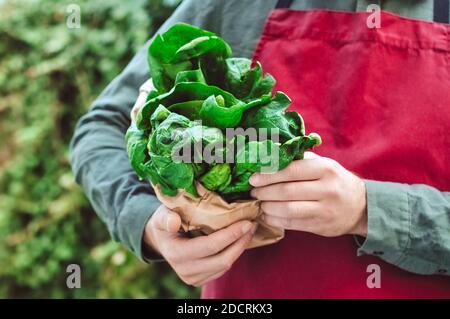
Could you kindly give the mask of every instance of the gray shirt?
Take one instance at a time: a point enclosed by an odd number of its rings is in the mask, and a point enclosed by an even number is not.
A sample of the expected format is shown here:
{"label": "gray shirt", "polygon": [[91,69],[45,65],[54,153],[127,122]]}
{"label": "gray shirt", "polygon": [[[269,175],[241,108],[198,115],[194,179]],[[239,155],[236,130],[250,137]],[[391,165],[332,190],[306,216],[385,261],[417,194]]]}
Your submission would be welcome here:
{"label": "gray shirt", "polygon": [[[71,162],[77,180],[83,187],[96,212],[105,223],[113,239],[122,242],[141,259],[146,261],[142,239],[145,224],[160,204],[148,182],[139,180],[129,164],[124,141],[125,132],[130,124],[130,111],[137,97],[139,86],[147,80],[149,76],[146,53],[150,40],[138,53],[123,71],[103,92],[93,104],[89,112],[79,120],[71,144]],[[368,235],[361,247],[355,244],[355,254],[373,254],[390,263],[409,271],[422,274],[444,274],[450,272],[450,194],[425,185],[410,185],[366,180],[368,207]],[[277,0],[184,0],[174,13],[164,24],[158,32],[163,32],[176,22],[186,22],[214,32],[223,37],[233,48],[234,56],[251,57],[269,13],[275,6]],[[409,17],[429,20],[433,20],[433,0],[386,0],[382,2],[382,9]],[[348,0],[328,1],[296,0],[291,9],[323,8],[354,11],[366,10],[368,3],[377,1]]]}

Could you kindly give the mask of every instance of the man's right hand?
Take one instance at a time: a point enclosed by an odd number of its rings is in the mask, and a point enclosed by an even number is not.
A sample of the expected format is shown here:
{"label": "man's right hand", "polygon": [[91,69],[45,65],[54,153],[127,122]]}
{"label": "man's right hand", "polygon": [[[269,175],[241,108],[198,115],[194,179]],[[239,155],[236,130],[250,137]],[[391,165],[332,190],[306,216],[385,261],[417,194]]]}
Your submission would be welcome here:
{"label": "man's right hand", "polygon": [[144,242],[152,249],[161,254],[185,283],[195,286],[201,286],[210,281],[220,277],[229,269],[246,248],[256,231],[257,225],[248,221],[240,221],[209,235],[192,238],[188,238],[184,237],[178,232],[181,226],[181,220],[178,214],[161,205],[147,223],[144,234]]}

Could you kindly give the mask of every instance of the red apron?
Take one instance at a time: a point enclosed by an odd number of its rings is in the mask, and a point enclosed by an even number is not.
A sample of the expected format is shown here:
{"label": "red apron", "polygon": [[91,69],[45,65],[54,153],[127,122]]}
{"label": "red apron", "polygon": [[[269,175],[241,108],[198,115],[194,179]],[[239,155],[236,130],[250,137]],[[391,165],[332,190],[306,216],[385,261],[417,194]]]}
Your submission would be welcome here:
{"label": "red apron", "polygon": [[[381,29],[369,29],[366,25],[367,13],[352,13],[320,10],[302,11],[275,9],[270,15],[254,56],[278,81],[276,89],[286,92],[293,101],[292,109],[300,112],[305,119],[307,131],[320,133],[324,144],[315,150],[320,155],[335,159],[348,169],[367,179],[434,186],[442,191],[450,191],[450,25],[408,19],[385,12],[381,12]],[[421,276],[404,271],[373,256],[356,257],[357,246],[351,236],[327,238],[303,232],[287,231],[285,239],[276,244],[246,251],[225,275],[204,287],[201,297],[208,298],[413,298],[450,297],[450,278],[443,276]],[[371,264],[378,264],[381,268],[381,288],[368,288],[366,282],[368,275],[367,266]]]}

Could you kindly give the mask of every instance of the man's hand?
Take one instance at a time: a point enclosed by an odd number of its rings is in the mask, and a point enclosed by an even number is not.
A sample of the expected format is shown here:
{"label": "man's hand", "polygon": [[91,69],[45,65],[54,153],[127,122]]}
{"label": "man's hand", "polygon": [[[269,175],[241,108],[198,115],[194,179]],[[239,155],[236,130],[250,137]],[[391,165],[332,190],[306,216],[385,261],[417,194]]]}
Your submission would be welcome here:
{"label": "man's hand", "polygon": [[249,181],[255,187],[252,191],[252,196],[263,201],[262,205],[264,220],[270,225],[287,229],[309,232],[323,236],[332,237],[347,234],[367,235],[367,205],[365,184],[361,179],[347,170],[334,160],[319,156],[310,152],[306,152],[304,160],[294,161],[284,170],[271,174],[254,174]]}
{"label": "man's hand", "polygon": [[144,84],[143,83],[139,89],[139,94],[137,99],[130,113],[131,122],[136,124],[136,119],[137,115],[142,107],[145,103],[149,92],[155,89],[154,85],[153,84],[152,79],[148,79]]}
{"label": "man's hand", "polygon": [[153,249],[161,254],[185,283],[195,286],[200,286],[223,275],[227,271],[246,248],[255,233],[257,225],[253,224],[249,221],[243,221],[237,222],[221,230],[215,232],[207,236],[202,236],[194,238],[187,238],[178,233],[181,225],[181,220],[178,214],[161,205],[150,219],[145,228],[144,237],[144,242]]}

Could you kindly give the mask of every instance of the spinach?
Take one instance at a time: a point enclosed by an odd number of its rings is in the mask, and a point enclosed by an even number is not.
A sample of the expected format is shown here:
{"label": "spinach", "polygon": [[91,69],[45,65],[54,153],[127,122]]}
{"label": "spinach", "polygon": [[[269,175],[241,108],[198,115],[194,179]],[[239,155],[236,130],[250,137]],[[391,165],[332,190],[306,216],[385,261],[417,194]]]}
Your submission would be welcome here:
{"label": "spinach", "polygon": [[214,191],[223,191],[230,184],[231,180],[231,169],[229,163],[224,163],[220,164],[216,164],[207,172],[200,178],[200,183],[208,189]]}
{"label": "spinach", "polygon": [[[159,185],[164,195],[175,196],[179,190],[184,190],[197,197],[196,182],[201,183],[206,189],[217,192],[229,201],[247,198],[251,187],[248,180],[252,174],[258,172],[273,172],[283,169],[295,159],[302,159],[305,151],[321,144],[320,136],[314,133],[306,135],[304,122],[299,113],[286,111],[292,101],[282,92],[271,93],[276,80],[269,74],[264,74],[260,62],[253,65],[250,59],[231,57],[231,49],[225,41],[213,33],[180,22],[155,39],[148,49],[148,59],[155,90],[149,93],[146,102],[137,115],[136,124],[131,125],[126,134],[127,149],[131,164],[140,178],[148,178],[153,185]],[[267,131],[266,135],[258,132],[256,141],[241,133],[230,139],[226,134],[226,128],[263,129]]]}
{"label": "spinach", "polygon": [[133,123],[127,131],[126,136],[127,152],[130,159],[130,163],[140,178],[145,178],[146,174],[146,170],[144,166],[145,163],[149,157],[147,150],[147,144],[148,138],[141,129],[140,131]]}
{"label": "spinach", "polygon": [[285,112],[291,102],[291,101],[287,95],[281,92],[277,92],[270,102],[266,105],[264,107],[252,109],[246,112],[243,121],[239,124],[245,128],[253,127],[259,129],[263,128],[268,129],[268,134],[273,133],[277,134],[281,141],[286,141],[298,136],[303,136],[305,133],[305,129],[303,120],[298,112]]}
{"label": "spinach", "polygon": [[[305,149],[310,148],[309,145],[315,145],[321,141],[311,140],[317,135],[310,136],[298,136],[282,144],[273,142],[272,140],[254,141],[247,142],[243,148],[239,150],[236,156],[236,162],[233,173],[234,178],[230,184],[222,191],[224,194],[238,192],[246,192],[250,190],[251,186],[248,181],[250,176],[254,173],[263,171],[267,173],[274,172],[281,170],[288,166],[295,157],[302,158]],[[307,147],[302,146],[307,144]]]}
{"label": "spinach", "polygon": [[226,69],[225,64],[225,59],[231,56],[231,49],[225,41],[213,33],[184,23],[178,23],[173,26],[166,32],[162,35],[157,35],[148,50],[148,60],[154,85],[159,92],[162,93],[169,91],[172,87],[179,72],[197,69],[201,66],[206,79],[210,82],[215,83],[215,79],[220,78],[222,72]]}
{"label": "spinach", "polygon": [[234,94],[238,98],[247,101],[265,95],[271,95],[272,88],[275,84],[275,79],[269,74],[263,75],[261,65],[258,61],[255,67],[251,69],[251,60],[244,58],[230,58],[226,60],[227,68],[224,84],[227,90]]}
{"label": "spinach", "polygon": [[215,86],[210,86],[201,82],[181,82],[176,84],[170,91],[149,99],[137,115],[137,125],[139,129],[149,129],[151,126],[150,119],[153,113],[159,105],[165,105],[170,110],[176,112],[185,116],[192,120],[201,120],[207,125],[221,128],[234,127],[238,125],[242,118],[244,112],[249,109],[262,104],[267,103],[270,99],[270,95],[264,95],[259,98],[250,101],[246,103],[236,98],[230,93]]}

